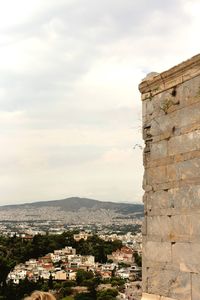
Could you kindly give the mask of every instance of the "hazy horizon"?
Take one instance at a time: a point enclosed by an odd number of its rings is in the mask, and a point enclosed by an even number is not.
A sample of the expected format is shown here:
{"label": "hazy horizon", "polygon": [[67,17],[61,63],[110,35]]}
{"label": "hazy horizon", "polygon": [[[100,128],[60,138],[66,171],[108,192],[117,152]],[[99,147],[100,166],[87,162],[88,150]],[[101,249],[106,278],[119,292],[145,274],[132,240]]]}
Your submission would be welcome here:
{"label": "hazy horizon", "polygon": [[143,203],[142,202],[130,201],[124,202],[126,201],[116,201],[104,200],[104,201],[99,199],[95,199],[83,197],[70,196],[72,197],[68,197],[61,199],[55,199],[43,200],[39,200],[28,202],[8,203],[10,204],[0,204],[0,207],[8,206],[23,205],[27,205],[35,203],[41,203],[57,201],[62,201],[74,198],[78,199],[77,198],[81,200],[82,199],[86,199],[94,201],[105,202],[117,203],[130,204],[138,204],[143,205]]}
{"label": "hazy horizon", "polygon": [[0,205],[13,204],[53,199],[61,199],[71,195],[108,201],[142,202],[142,187],[143,167],[141,149],[136,144],[143,145],[141,134],[141,103],[138,85],[148,72],[161,72],[191,57],[199,52],[200,44],[198,37],[200,22],[199,15],[200,3],[196,0],[170,0],[166,2],[156,0],[148,1],[116,0],[104,1],[80,0],[20,1],[8,0],[1,5],[0,16],[0,115],[1,140],[0,161]]}

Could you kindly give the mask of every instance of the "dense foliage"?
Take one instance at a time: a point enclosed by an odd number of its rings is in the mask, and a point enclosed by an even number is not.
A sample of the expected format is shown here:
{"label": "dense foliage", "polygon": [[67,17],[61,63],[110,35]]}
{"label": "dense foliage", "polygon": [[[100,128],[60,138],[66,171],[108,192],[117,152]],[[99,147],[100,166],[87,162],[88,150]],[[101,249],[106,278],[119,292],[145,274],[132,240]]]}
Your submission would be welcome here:
{"label": "dense foliage", "polygon": [[75,300],[115,300],[117,295],[118,295],[118,291],[115,289],[106,289],[108,290],[103,290],[98,292],[97,291],[95,295],[90,292],[86,293],[82,293],[78,294],[75,296]]}
{"label": "dense foliage", "polygon": [[136,264],[140,267],[142,267],[142,257],[138,252],[134,252],[134,257]]}

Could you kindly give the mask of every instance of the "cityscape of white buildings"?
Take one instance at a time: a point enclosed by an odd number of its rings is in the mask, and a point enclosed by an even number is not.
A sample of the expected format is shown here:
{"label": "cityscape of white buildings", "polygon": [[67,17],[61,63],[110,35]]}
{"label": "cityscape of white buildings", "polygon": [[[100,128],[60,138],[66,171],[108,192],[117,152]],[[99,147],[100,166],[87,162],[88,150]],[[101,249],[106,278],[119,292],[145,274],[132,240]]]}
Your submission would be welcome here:
{"label": "cityscape of white buildings", "polygon": [[93,269],[95,265],[94,256],[89,255],[87,256],[83,256],[76,254],[76,250],[71,247],[66,247],[60,250],[56,250],[52,253],[50,253],[40,258],[36,259],[30,259],[23,264],[22,263],[15,266],[14,270],[11,271],[8,276],[8,281],[11,280],[15,283],[18,284],[20,280],[26,279],[26,277],[30,280],[36,281],[42,278],[48,280],[51,274],[53,280],[76,280],[76,271],[79,269],[83,269],[88,270]]}
{"label": "cityscape of white buildings", "polygon": [[[134,279],[135,275],[141,270],[139,269],[134,262],[134,258],[133,254],[134,252],[130,247],[125,246],[118,250],[112,253],[108,258],[113,260],[113,263],[100,264],[95,262],[95,257],[91,255],[81,255],[76,253],[76,249],[70,247],[66,247],[60,250],[56,250],[55,249],[53,253],[49,253],[42,257],[37,259],[30,259],[24,263],[16,265],[14,269],[9,273],[7,280],[12,280],[14,284],[19,284],[20,280],[27,278],[30,280],[37,281],[41,278],[48,280],[51,276],[53,280],[58,280],[56,281],[65,280],[75,280],[76,276],[77,270],[82,269],[86,271],[91,271],[95,274],[99,274],[103,279],[111,278],[114,269],[116,273],[115,275],[120,277],[124,279]],[[119,268],[119,263],[123,263],[121,262],[129,264],[127,267]]]}
{"label": "cityscape of white buildings", "polygon": [[[22,280],[26,278],[31,281],[38,281],[40,278],[44,280],[49,280],[50,276],[55,281],[63,282],[67,280],[76,280],[76,275],[78,270],[82,269],[86,271],[91,271],[95,274],[99,274],[103,280],[109,280],[113,275],[114,270],[116,276],[126,280],[125,290],[119,292],[118,299],[136,299],[140,299],[141,290],[140,286],[140,282],[136,285],[136,279],[140,277],[141,270],[134,262],[133,253],[136,251],[141,254],[142,236],[141,232],[142,218],[126,219],[117,219],[110,221],[108,217],[104,225],[96,219],[96,223],[85,223],[79,220],[79,223],[66,223],[65,221],[56,219],[36,219],[30,210],[28,220],[22,221],[12,220],[10,211],[6,212],[5,211],[0,213],[3,217],[0,222],[0,235],[10,237],[18,237],[24,240],[32,240],[37,235],[47,235],[62,234],[69,231],[74,233],[73,237],[76,242],[80,241],[81,239],[86,240],[94,234],[105,241],[110,241],[121,240],[123,247],[108,256],[108,262],[104,264],[97,263],[92,255],[79,255],[73,247],[67,247],[55,251],[37,259],[30,259],[24,263],[18,264],[9,274],[7,280],[17,284]],[[19,211],[21,220],[23,217],[22,212]],[[109,284],[104,287],[108,288]]]}

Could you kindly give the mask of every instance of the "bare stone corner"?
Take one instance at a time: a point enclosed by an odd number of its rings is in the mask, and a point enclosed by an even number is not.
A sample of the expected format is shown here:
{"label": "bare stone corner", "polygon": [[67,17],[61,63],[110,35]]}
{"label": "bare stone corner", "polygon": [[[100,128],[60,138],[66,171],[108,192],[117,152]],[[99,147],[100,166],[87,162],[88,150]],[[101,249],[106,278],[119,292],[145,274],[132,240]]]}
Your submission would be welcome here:
{"label": "bare stone corner", "polygon": [[142,95],[143,117],[143,137],[145,144],[143,156],[145,172],[143,181],[145,209],[145,216],[143,230],[143,293],[142,300],[200,300],[200,294],[200,168],[200,54],[158,75],[154,72],[149,74],[139,85],[139,89]]}
{"label": "bare stone corner", "polygon": [[142,300],[175,300],[173,299],[168,297],[158,296],[160,295],[156,295],[144,293],[143,294]]}

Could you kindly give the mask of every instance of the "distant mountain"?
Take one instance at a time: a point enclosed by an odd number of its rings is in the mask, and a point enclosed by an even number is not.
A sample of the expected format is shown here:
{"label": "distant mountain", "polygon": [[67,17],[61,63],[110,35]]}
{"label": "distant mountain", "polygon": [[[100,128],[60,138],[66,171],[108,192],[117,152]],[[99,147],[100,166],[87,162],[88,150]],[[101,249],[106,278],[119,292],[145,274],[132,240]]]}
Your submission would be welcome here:
{"label": "distant mountain", "polygon": [[111,218],[109,219],[118,218],[127,216],[138,217],[143,216],[143,204],[108,202],[100,201],[92,199],[75,197],[65,198],[67,199],[46,201],[41,202],[27,203],[16,205],[8,205],[0,207],[0,217],[7,215],[9,212],[9,220],[11,215],[15,216],[12,218],[17,219],[17,215],[20,216],[20,220],[28,219],[32,218],[32,219],[40,217],[40,219],[45,219],[53,218],[64,219],[69,222],[76,222],[73,220],[78,220],[79,218],[84,219],[84,217],[95,220],[95,217],[99,222],[99,218]]}

